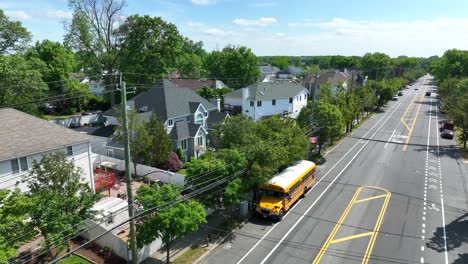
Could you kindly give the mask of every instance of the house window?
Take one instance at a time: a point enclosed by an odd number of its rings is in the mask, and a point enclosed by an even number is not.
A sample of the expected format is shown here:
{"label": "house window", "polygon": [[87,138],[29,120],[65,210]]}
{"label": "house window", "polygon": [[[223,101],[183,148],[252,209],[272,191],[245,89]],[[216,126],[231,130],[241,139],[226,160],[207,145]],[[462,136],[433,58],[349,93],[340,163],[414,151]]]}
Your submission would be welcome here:
{"label": "house window", "polygon": [[276,105],[276,99],[273,99],[272,101],[272,105]]}
{"label": "house window", "polygon": [[204,115],[206,117],[208,117],[208,112],[205,112]]}
{"label": "house window", "polygon": [[168,126],[173,126],[173,121],[174,120],[170,119],[168,121]]}
{"label": "house window", "polygon": [[73,154],[73,150],[72,146],[67,146],[66,151],[66,155],[68,156],[72,156]]}
{"label": "house window", "polygon": [[19,168],[18,159],[12,159],[11,161],[11,165],[12,173],[17,173],[19,172]]}
{"label": "house window", "polygon": [[183,150],[187,150],[187,139],[183,139],[181,142],[181,146]]}
{"label": "house window", "polygon": [[254,101],[250,101],[250,107],[254,107]]}
{"label": "house window", "polygon": [[198,138],[198,143],[197,141],[198,144],[196,145],[201,146],[203,146],[203,137],[201,136],[199,137]]}
{"label": "house window", "polygon": [[290,104],[293,103],[293,98],[289,98],[289,102]]}
{"label": "house window", "polygon": [[203,123],[203,116],[200,112],[196,117],[195,123],[198,124],[202,125]]}
{"label": "house window", "polygon": [[262,105],[262,101],[257,101],[257,107],[261,107]]}
{"label": "house window", "polygon": [[190,121],[190,116],[187,116],[186,119],[186,121]]}
{"label": "house window", "polygon": [[302,101],[302,94],[299,98],[299,101]]}
{"label": "house window", "polygon": [[20,160],[20,164],[22,172],[23,171],[27,171],[28,169],[27,157],[22,157],[18,160]]}

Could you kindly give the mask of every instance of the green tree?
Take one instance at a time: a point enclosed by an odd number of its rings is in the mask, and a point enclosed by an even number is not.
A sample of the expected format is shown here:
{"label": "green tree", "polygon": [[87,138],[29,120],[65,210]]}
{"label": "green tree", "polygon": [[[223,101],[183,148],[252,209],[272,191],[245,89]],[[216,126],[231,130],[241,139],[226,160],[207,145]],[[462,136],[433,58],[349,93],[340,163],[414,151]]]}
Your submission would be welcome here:
{"label": "green tree", "polygon": [[[151,139],[145,123],[138,115],[134,109],[127,112],[127,119],[130,150],[130,158],[133,163],[134,167],[135,175],[138,175],[137,168],[137,164],[143,163],[145,158],[151,150],[150,149]],[[118,143],[124,144],[124,135],[122,126],[123,122],[122,111],[119,111],[120,115],[119,114],[118,121],[119,125],[116,129],[115,134],[114,132],[113,137]]]}
{"label": "green tree", "polygon": [[115,103],[114,93],[115,87],[111,85],[115,83],[115,76],[112,75],[118,70],[118,59],[122,50],[121,45],[124,40],[120,35],[121,31],[117,30],[122,14],[122,9],[126,2],[122,0],[107,1],[109,0],[69,0],[69,5],[73,11],[73,21],[65,26],[66,31],[65,42],[67,46],[73,48],[77,55],[81,67],[91,76],[106,74],[104,82],[109,93],[112,108]]}
{"label": "green tree", "polygon": [[5,190],[0,190],[0,204],[2,205],[0,208],[0,263],[4,264],[9,263],[9,259],[17,255],[17,251],[23,242],[30,240],[37,234],[29,221],[27,221],[29,214],[28,214],[32,207],[31,201],[27,196],[23,195],[19,189],[13,191]]}
{"label": "green tree", "polygon": [[42,68],[42,79],[46,82],[54,82],[48,84],[49,88],[49,94],[55,95],[64,93],[64,85],[58,81],[64,81],[70,78],[70,73],[74,72],[77,66],[75,57],[73,52],[58,42],[54,42],[49,40],[44,40],[41,42],[36,42],[35,46],[28,51],[27,56],[32,57],[38,58],[44,62],[46,66]]}
{"label": "green tree", "polygon": [[383,53],[376,52],[374,53],[367,53],[362,57],[360,61],[359,68],[364,74],[364,75],[368,75],[369,79],[376,80],[380,80],[386,77],[389,71],[392,64],[391,58],[387,55]]}
{"label": "green tree", "polygon": [[[156,214],[148,214],[142,217],[137,224],[137,243],[140,248],[143,246],[152,242],[157,238],[161,238],[166,247],[167,257],[167,263],[169,264],[169,254],[171,245],[174,240],[183,238],[187,234],[198,230],[198,225],[206,222],[206,215],[205,210],[201,204],[195,201],[181,202],[159,208]],[[171,185],[165,185],[161,187],[156,184],[149,186],[143,185],[138,189],[136,199],[147,209],[166,204],[172,202],[176,202],[179,195],[179,190]]]}
{"label": "green tree", "polygon": [[[185,167],[187,170],[187,179],[186,184],[196,190],[200,189],[219,180],[224,179],[240,170],[247,165],[247,161],[244,154],[234,149],[222,149],[213,153],[208,153],[197,159],[193,159],[189,162],[185,163]],[[197,196],[197,200],[201,202],[205,207],[214,208],[218,207],[239,201],[239,196],[233,195],[229,195],[228,204],[223,200],[224,190],[229,183],[228,182],[220,185],[211,191]]]}
{"label": "green tree", "polygon": [[[64,89],[63,89],[65,93],[71,93],[70,96],[74,98],[65,101],[66,109],[70,110],[71,109],[75,109],[79,112],[83,111],[88,102],[92,95],[91,94],[90,89],[88,84],[82,83],[75,79],[70,79],[64,82]],[[76,114],[72,110],[70,114]],[[67,103],[70,102],[70,104]]]}
{"label": "green tree", "polygon": [[12,55],[6,56],[0,55],[0,88],[0,106],[15,105],[15,108],[33,114],[37,114],[37,105],[30,103],[46,96],[48,89],[47,85],[43,82],[40,68],[44,66],[43,62],[37,59],[32,59],[26,60],[23,56],[17,55]]}
{"label": "green tree", "polygon": [[207,57],[204,63],[204,67],[208,72],[210,78],[218,79],[224,82],[229,88],[239,88],[244,87],[252,83],[256,82],[261,73],[258,64],[258,59],[250,49],[246,47],[241,47],[227,46],[221,51],[212,51]]}
{"label": "green tree", "polygon": [[184,53],[178,59],[177,65],[177,69],[178,69],[182,78],[194,79],[201,78],[203,75],[203,64],[202,60],[198,55],[194,54]]}
{"label": "green tree", "polygon": [[120,58],[120,68],[122,72],[137,73],[137,75],[127,74],[126,79],[133,83],[153,83],[157,80],[165,76],[177,67],[178,61],[185,59],[184,64],[189,63],[188,67],[195,65],[200,62],[189,61],[194,57],[184,58],[179,58],[182,54],[182,37],[174,24],[165,21],[159,17],[133,15],[128,17],[118,30],[124,41]]}
{"label": "green tree", "polygon": [[43,156],[41,162],[33,161],[32,169],[26,180],[30,191],[29,197],[32,199],[33,205],[29,213],[31,222],[40,232],[44,239],[43,247],[51,254],[50,248],[57,246],[56,255],[65,249],[69,251],[70,247],[68,237],[72,236],[78,232],[76,226],[94,215],[91,209],[98,197],[84,180],[83,174],[81,169],[75,166],[73,161],[67,159],[64,153],[58,152],[54,154],[47,154]]}
{"label": "green tree", "polygon": [[329,140],[333,143],[334,138],[342,133],[344,126],[344,122],[342,114],[337,106],[327,102],[320,100],[315,107],[313,115],[314,120],[319,128],[318,135],[318,142],[319,148],[318,152],[320,155],[323,144]]}
{"label": "green tree", "polygon": [[241,148],[241,147],[255,144],[257,139],[255,133],[254,135],[255,122],[246,118],[246,117],[242,115],[238,115],[227,119],[224,122],[215,132],[217,139],[218,137],[219,147],[222,148]]}
{"label": "green tree", "polygon": [[460,131],[459,141],[463,142],[463,148],[467,148],[468,134],[468,78],[465,78],[458,81],[458,83],[454,86],[452,86],[451,93],[445,94],[443,96],[446,111],[448,115],[453,121],[456,126]]}
{"label": "green tree", "polygon": [[330,67],[336,69],[343,71],[345,69],[347,69],[356,68],[357,64],[357,59],[354,57],[347,56],[343,56],[337,55],[339,56],[331,56],[330,61]]}
{"label": "green tree", "polygon": [[4,54],[12,51],[12,52],[21,50],[25,48],[27,44],[31,41],[31,34],[27,29],[22,26],[21,22],[17,21],[10,21],[7,16],[5,16],[4,12],[0,8],[0,54]]}
{"label": "green tree", "polygon": [[145,127],[148,132],[149,140],[148,151],[145,152],[143,156],[146,164],[155,167],[160,168],[168,161],[172,146],[171,142],[163,123],[161,121],[156,115],[157,114],[152,113],[149,122],[145,123]]}
{"label": "green tree", "polygon": [[468,77],[468,51],[464,50],[450,49],[452,50],[447,50],[441,58],[433,62],[430,68],[430,72],[435,76],[436,81],[441,82],[449,78],[461,78]]}
{"label": "green tree", "polygon": [[283,56],[275,56],[271,61],[271,65],[277,67],[282,70],[287,69],[289,65],[289,59],[287,57]]}

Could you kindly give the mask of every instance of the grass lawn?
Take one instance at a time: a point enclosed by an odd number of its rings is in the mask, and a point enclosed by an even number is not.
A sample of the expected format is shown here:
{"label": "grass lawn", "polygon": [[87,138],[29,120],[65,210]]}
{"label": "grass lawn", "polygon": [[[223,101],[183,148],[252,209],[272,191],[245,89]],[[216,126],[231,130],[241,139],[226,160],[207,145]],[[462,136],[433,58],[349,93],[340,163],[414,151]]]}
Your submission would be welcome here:
{"label": "grass lawn", "polygon": [[76,116],[78,115],[43,115],[42,118],[49,121],[49,120],[60,119],[64,119]]}
{"label": "grass lawn", "polygon": [[92,264],[92,262],[90,262],[87,260],[76,255],[70,255],[72,256],[63,259],[57,262],[60,264]]}
{"label": "grass lawn", "polygon": [[187,169],[182,169],[178,171],[177,172],[177,173],[182,175],[187,176]]}
{"label": "grass lawn", "polygon": [[174,264],[190,264],[194,262],[206,252],[207,252],[207,249],[203,247],[192,247],[188,249],[188,250],[178,257],[171,263]]}

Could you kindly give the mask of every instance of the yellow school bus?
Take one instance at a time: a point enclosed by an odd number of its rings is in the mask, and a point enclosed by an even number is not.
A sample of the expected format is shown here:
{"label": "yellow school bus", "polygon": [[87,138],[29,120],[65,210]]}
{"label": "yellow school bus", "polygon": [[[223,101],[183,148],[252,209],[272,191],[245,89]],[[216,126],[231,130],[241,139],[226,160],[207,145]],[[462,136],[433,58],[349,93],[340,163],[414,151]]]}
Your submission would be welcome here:
{"label": "yellow school bus", "polygon": [[280,173],[273,176],[266,185],[262,186],[259,192],[260,200],[256,207],[256,211],[263,216],[268,217],[272,217],[281,220],[285,214],[289,209],[299,198],[305,194],[315,181],[315,176],[316,164],[310,161],[303,160],[298,162],[293,166],[287,168]]}

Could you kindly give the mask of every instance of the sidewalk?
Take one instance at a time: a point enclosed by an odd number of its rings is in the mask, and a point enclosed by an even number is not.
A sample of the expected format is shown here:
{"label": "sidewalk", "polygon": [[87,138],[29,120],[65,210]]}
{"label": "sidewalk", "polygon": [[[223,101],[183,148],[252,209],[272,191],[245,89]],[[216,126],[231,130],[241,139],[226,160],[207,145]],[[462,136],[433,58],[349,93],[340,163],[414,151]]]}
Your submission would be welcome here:
{"label": "sidewalk", "polygon": [[[200,259],[209,254],[215,248],[222,243],[227,234],[219,235],[216,230],[223,222],[228,211],[220,209],[215,211],[206,218],[207,222],[201,226],[200,226],[199,230],[193,233],[189,234],[180,240],[174,241],[170,249],[170,260],[171,262],[181,255],[191,247],[196,246],[207,248],[208,250],[205,254],[200,257]],[[149,258],[142,262],[144,264],[161,264],[166,263],[166,250],[164,246]],[[207,247],[206,239],[209,233],[211,240],[211,244]]]}

